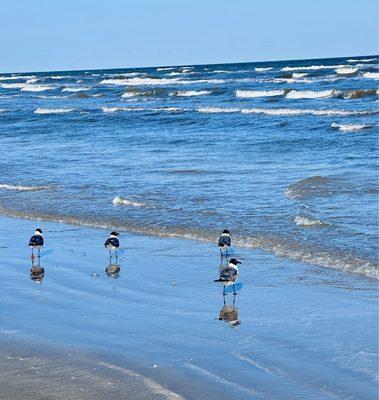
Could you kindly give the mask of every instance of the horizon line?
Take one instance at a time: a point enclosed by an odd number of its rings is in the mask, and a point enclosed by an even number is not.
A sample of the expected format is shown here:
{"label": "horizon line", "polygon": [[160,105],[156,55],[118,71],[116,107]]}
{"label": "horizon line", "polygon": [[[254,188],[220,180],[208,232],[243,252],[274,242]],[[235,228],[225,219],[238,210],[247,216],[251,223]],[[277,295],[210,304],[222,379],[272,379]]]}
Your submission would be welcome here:
{"label": "horizon line", "polygon": [[321,60],[334,59],[348,58],[375,57],[379,57],[379,54],[373,54],[369,55],[356,55],[342,56],[332,57],[310,58],[302,58],[286,59],[274,60],[252,61],[230,62],[205,63],[197,64],[189,64],[165,65],[153,65],[149,66],[129,67],[117,67],[95,68],[66,69],[46,70],[32,71],[24,70],[16,72],[0,72],[0,75],[7,74],[22,74],[20,73],[34,74],[50,72],[76,72],[89,71],[89,72],[102,70],[107,71],[127,69],[132,69],[163,68],[172,68],[177,67],[177,68],[186,66],[191,67],[205,66],[216,65],[230,65],[234,64],[238,65],[243,64],[250,64],[261,63],[278,62],[301,61]]}

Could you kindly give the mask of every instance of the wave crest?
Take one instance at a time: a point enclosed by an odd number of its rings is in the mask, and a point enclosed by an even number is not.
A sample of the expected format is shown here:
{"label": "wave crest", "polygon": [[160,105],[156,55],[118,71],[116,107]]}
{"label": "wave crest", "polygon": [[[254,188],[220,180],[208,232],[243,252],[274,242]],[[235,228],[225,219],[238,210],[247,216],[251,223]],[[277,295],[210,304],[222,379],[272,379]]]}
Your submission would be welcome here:
{"label": "wave crest", "polygon": [[114,205],[120,205],[136,207],[143,207],[147,205],[145,203],[128,200],[127,198],[124,198],[117,196],[112,201]]}
{"label": "wave crest", "polygon": [[331,127],[339,130],[345,132],[349,132],[362,130],[370,128],[371,128],[375,125],[369,124],[340,124],[332,122]]}
{"label": "wave crest", "polygon": [[57,188],[57,185],[53,185],[35,186],[18,185],[8,184],[0,184],[0,189],[12,190],[21,191],[36,191],[52,189]]}
{"label": "wave crest", "polygon": [[74,111],[74,109],[62,108],[38,108],[33,112],[36,114],[57,114],[68,113]]}

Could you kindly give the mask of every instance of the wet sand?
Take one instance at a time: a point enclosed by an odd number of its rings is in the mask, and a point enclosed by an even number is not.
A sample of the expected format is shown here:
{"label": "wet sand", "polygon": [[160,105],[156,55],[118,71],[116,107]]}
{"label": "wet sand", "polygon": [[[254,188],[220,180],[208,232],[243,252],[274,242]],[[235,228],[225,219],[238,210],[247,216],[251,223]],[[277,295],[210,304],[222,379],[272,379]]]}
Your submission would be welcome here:
{"label": "wet sand", "polygon": [[[377,282],[366,278],[275,257],[260,251],[236,249],[237,255],[242,261],[240,276],[244,286],[237,296],[227,295],[225,308],[221,288],[214,283],[219,267],[219,253],[215,245],[187,240],[154,238],[121,232],[121,241],[125,248],[119,259],[121,270],[117,280],[105,274],[108,259],[103,243],[109,231],[61,224],[1,217],[0,225],[4,234],[0,248],[1,307],[0,312],[0,385],[4,399],[157,399],[164,398],[207,399],[376,399],[377,393],[378,315]],[[27,241],[37,225],[43,227],[46,245],[40,261],[46,272],[41,284],[30,279],[30,251],[27,247]]]}

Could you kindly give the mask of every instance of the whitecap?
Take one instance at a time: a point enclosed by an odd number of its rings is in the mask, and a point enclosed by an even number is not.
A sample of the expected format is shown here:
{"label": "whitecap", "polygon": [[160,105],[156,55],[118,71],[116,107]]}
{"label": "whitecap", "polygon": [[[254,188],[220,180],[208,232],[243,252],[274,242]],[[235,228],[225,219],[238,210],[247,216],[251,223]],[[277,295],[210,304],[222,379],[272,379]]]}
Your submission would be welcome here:
{"label": "whitecap", "polygon": [[344,65],[313,65],[311,66],[298,66],[290,67],[288,66],[281,69],[283,71],[287,71],[306,70],[314,70],[331,69],[340,68],[346,66]]}
{"label": "whitecap", "polygon": [[224,80],[216,79],[212,79],[206,80],[208,79],[198,80],[181,80],[177,78],[170,78],[172,79],[164,78],[144,78],[139,78],[115,79],[105,79],[100,82],[100,84],[109,85],[121,85],[125,86],[132,85],[164,85],[190,84],[209,83],[214,83],[216,84],[225,82]]}
{"label": "whitecap", "polygon": [[365,72],[367,73],[363,73],[363,77],[373,79],[379,79],[379,72]]}
{"label": "whitecap", "polygon": [[335,72],[339,75],[352,75],[357,73],[358,72],[358,68],[348,67],[341,67],[343,68],[339,68],[335,69]]}
{"label": "whitecap", "polygon": [[377,59],[375,58],[372,58],[368,59],[349,59],[346,61],[354,63],[355,62],[369,62],[374,61]]}
{"label": "whitecap", "polygon": [[295,222],[297,226],[306,227],[311,227],[324,226],[329,225],[324,222],[320,220],[302,216],[300,216],[299,215],[294,218],[294,222]]}
{"label": "whitecap", "polygon": [[14,185],[12,184],[0,184],[0,189],[14,190],[19,191],[34,191],[45,190],[54,188],[58,187],[55,185],[35,186]]}
{"label": "whitecap", "polygon": [[286,95],[286,98],[293,99],[308,99],[325,98],[332,97],[338,95],[340,92],[330,89],[331,90],[315,91],[311,91],[309,90],[305,91],[293,90],[289,91]]}
{"label": "whitecap", "polygon": [[173,70],[177,68],[178,67],[160,67],[155,70],[157,71],[164,71]]}
{"label": "whitecap", "polygon": [[299,79],[297,78],[302,78],[309,75],[307,74],[309,73],[295,73],[295,71],[292,75],[292,78]]}
{"label": "whitecap", "polygon": [[371,128],[375,125],[369,124],[340,124],[332,122],[331,127],[339,130],[345,132],[350,132],[357,131],[365,129]]}
{"label": "whitecap", "polygon": [[66,87],[62,89],[62,92],[77,92],[89,90],[92,88],[89,87]]}
{"label": "whitecap", "polygon": [[203,113],[231,113],[240,112],[241,110],[237,108],[230,108],[212,107],[199,107],[197,110],[198,112]]}
{"label": "whitecap", "polygon": [[196,96],[207,95],[211,93],[211,91],[205,90],[196,91],[194,90],[191,90],[187,91],[181,91],[173,92],[175,93],[170,95],[175,95],[181,97],[189,97]]}
{"label": "whitecap", "polygon": [[114,205],[120,205],[136,207],[142,207],[147,205],[145,203],[128,200],[127,198],[124,198],[117,196],[112,201]]}
{"label": "whitecap", "polygon": [[61,76],[57,75],[59,76],[52,76],[49,78],[54,79],[64,79],[67,77],[65,76]]}
{"label": "whitecap", "polygon": [[273,67],[257,67],[256,66],[255,71],[259,72],[263,72],[268,71],[273,69]]}
{"label": "whitecap", "polygon": [[280,96],[284,95],[285,91],[283,90],[265,90],[261,91],[257,90],[236,90],[235,95],[236,97],[241,98],[248,98],[267,97]]}
{"label": "whitecap", "polygon": [[23,79],[23,80],[27,79],[31,79],[35,78],[34,74],[33,76],[28,75],[26,76],[18,75],[20,76],[0,76],[0,80],[16,80]]}
{"label": "whitecap", "polygon": [[20,89],[24,87],[25,87],[25,83],[2,83],[1,85],[0,83],[0,87],[8,89]]}
{"label": "whitecap", "polygon": [[24,91],[39,92],[54,89],[54,87],[49,85],[23,85],[25,86],[21,88],[21,91]]}
{"label": "whitecap", "polygon": [[57,114],[66,113],[74,111],[74,109],[70,108],[71,109],[65,108],[38,108],[33,112],[36,114]]}

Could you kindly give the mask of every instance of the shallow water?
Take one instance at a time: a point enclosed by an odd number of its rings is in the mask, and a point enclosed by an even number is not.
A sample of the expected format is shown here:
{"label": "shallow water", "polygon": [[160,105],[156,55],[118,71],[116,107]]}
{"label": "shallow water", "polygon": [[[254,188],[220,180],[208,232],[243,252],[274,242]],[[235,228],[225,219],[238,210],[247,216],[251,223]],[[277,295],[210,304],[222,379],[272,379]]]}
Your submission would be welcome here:
{"label": "shallow water", "polygon": [[[45,269],[45,275],[41,285],[29,278],[30,250],[26,247],[28,231],[32,232],[36,222],[2,217],[0,224],[9,234],[3,240],[0,250],[0,277],[1,287],[0,334],[18,338],[43,350],[48,345],[73,346],[92,351],[97,362],[110,369],[131,368],[151,378],[187,399],[257,399],[374,399],[377,392],[378,315],[377,284],[374,280],[299,262],[291,262],[257,250],[239,249],[237,255],[242,261],[240,268],[240,280],[244,285],[234,300],[232,294],[225,298],[228,309],[224,307],[222,288],[212,281],[218,276],[219,256],[217,246],[185,240],[147,237],[140,235],[123,234],[120,239],[124,249],[119,258],[121,269],[118,279],[109,278],[105,273],[107,253],[103,247],[106,230],[43,222],[46,246],[42,253],[41,264]],[[231,321],[220,320],[228,311]],[[230,323],[238,319],[241,324]]]}
{"label": "shallow water", "polygon": [[[137,232],[212,240],[222,228],[228,227],[239,245],[259,248],[290,258],[378,277],[378,238],[377,229],[378,179],[376,167],[378,122],[377,57],[365,57],[361,59],[336,59],[181,67],[17,74],[0,75],[0,211],[4,214],[46,218],[96,226],[110,226]],[[116,196],[122,199],[114,204]]]}

